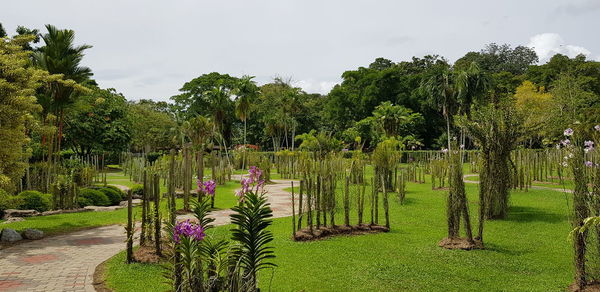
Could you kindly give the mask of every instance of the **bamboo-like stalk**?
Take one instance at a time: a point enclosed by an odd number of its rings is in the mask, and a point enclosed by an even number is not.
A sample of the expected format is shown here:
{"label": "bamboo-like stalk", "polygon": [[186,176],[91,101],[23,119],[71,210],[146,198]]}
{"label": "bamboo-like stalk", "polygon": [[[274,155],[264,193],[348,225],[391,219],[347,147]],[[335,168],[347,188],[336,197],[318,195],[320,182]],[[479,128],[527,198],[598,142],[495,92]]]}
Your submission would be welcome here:
{"label": "bamboo-like stalk", "polygon": [[162,256],[161,243],[161,233],[160,210],[160,179],[158,174],[154,174],[154,181],[153,179],[154,187],[154,235],[155,251],[158,256]]}
{"label": "bamboo-like stalk", "polygon": [[348,175],[345,175],[345,179],[344,198],[344,223],[346,226],[350,226],[350,202],[349,195],[350,197],[349,190],[349,179]]}
{"label": "bamboo-like stalk", "polygon": [[294,183],[292,180],[291,185],[292,189],[291,193],[292,207],[292,223],[293,231],[292,235],[293,237],[296,233],[296,222],[295,203],[295,196],[294,187]]}
{"label": "bamboo-like stalk", "polygon": [[140,240],[140,246],[144,246],[146,238],[147,217],[148,211],[147,207],[148,199],[148,188],[147,173],[145,169],[144,171],[143,185],[142,202],[142,208],[141,229]]}
{"label": "bamboo-like stalk", "polygon": [[386,187],[386,185],[382,177],[383,198],[383,201],[385,217],[385,225],[389,230],[390,226],[389,210],[388,197],[388,193]]}
{"label": "bamboo-like stalk", "polygon": [[132,194],[132,190],[128,190],[127,211],[128,216],[127,231],[127,248],[126,246],[127,252],[127,263],[129,264],[133,262],[133,236],[134,230],[133,221],[133,217]]}
{"label": "bamboo-like stalk", "polygon": [[299,197],[298,202],[299,200],[298,209],[298,219],[297,228],[299,231],[302,227],[303,211],[303,204],[304,190],[306,182],[305,180],[301,180],[300,182],[299,189]]}

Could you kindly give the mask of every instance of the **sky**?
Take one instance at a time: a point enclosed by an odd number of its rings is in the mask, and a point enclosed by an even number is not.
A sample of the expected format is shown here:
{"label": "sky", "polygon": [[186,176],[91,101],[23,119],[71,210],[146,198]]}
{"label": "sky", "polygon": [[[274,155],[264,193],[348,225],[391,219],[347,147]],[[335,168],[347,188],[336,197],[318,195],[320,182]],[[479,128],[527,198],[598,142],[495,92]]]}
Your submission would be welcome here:
{"label": "sky", "polygon": [[45,24],[76,30],[76,44],[88,44],[94,47],[86,51],[83,65],[91,67],[96,80],[102,88],[114,88],[131,100],[145,99],[166,100],[177,93],[184,83],[203,74],[217,71],[235,76],[252,75],[260,85],[281,77],[311,93],[326,93],[337,83],[341,82],[341,73],[368,65],[378,56],[397,62],[429,54],[437,54],[454,61],[470,51],[478,51],[489,43],[531,46],[537,52],[541,63],[557,53],[573,56],[582,53],[593,59],[600,59],[600,38],[596,37],[595,28],[600,27],[600,0],[464,0],[442,1],[425,0],[413,1],[391,0],[222,0],[215,1],[187,0],[98,0],[12,0],[3,2],[0,11],[0,21],[10,35],[18,25],[44,30]]}

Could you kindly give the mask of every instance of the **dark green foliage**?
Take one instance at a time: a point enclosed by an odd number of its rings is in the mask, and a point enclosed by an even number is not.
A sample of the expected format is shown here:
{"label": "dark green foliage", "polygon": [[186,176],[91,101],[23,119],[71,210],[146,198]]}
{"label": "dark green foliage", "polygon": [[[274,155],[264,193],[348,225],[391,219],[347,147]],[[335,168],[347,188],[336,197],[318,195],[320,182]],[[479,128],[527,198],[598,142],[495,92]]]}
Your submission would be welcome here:
{"label": "dark green foliage", "polygon": [[52,195],[43,193],[36,191],[22,191],[18,196],[23,202],[19,205],[19,209],[26,210],[30,210],[32,209],[41,212],[47,211],[52,209]]}
{"label": "dark green foliage", "polygon": [[211,209],[210,198],[207,196],[203,196],[200,201],[196,201],[192,203],[193,205],[193,210],[194,214],[198,221],[201,226],[206,230],[213,227],[211,223],[215,221],[215,219],[207,216]]}
{"label": "dark green foliage", "polygon": [[106,90],[100,89],[94,89],[91,93],[80,97],[71,107],[69,114],[66,118],[65,137],[65,143],[73,149],[80,155],[87,155],[92,154],[92,151],[99,151],[118,152],[126,150],[131,140],[131,126],[127,117],[128,114],[125,97],[113,89]]}
{"label": "dark green foliage", "polygon": [[267,200],[263,195],[251,193],[247,193],[243,202],[231,209],[236,213],[231,215],[231,220],[235,227],[232,231],[232,239],[238,243],[234,248],[234,254],[238,261],[244,272],[244,276],[250,283],[251,287],[257,287],[257,272],[262,269],[277,266],[268,260],[275,257],[273,249],[267,245],[273,240],[273,236],[272,232],[266,229],[272,224],[272,211]]}
{"label": "dark green foliage", "polygon": [[144,191],[144,186],[139,184],[135,184],[137,185],[132,186],[131,190],[132,190],[134,196],[142,196]]}
{"label": "dark green foliage", "polygon": [[81,208],[87,205],[100,206],[110,206],[111,202],[109,198],[102,191],[93,189],[86,188],[82,188],[80,191],[79,197],[84,199],[79,201]]}
{"label": "dark green foliage", "polygon": [[159,159],[162,154],[159,152],[151,152],[147,154],[146,153],[146,157],[147,161],[151,164],[155,162],[155,161]]}
{"label": "dark green foliage", "polygon": [[0,190],[0,218],[4,216],[4,210],[9,209],[14,209],[19,207],[23,202],[22,198],[18,196],[13,196],[9,194],[5,191],[1,189]]}
{"label": "dark green foliage", "polygon": [[100,188],[99,191],[103,192],[108,198],[110,202],[111,205],[118,205],[124,198],[122,191],[107,187],[103,187],[105,188]]}

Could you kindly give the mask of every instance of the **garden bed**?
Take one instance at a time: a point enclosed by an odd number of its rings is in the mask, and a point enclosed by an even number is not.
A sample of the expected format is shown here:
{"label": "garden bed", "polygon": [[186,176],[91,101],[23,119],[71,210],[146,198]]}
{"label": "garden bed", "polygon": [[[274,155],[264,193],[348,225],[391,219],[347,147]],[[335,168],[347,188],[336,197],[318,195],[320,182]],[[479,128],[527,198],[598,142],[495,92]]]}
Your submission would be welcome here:
{"label": "garden bed", "polygon": [[362,224],[360,225],[354,225],[350,226],[342,225],[331,227],[322,227],[310,229],[311,228],[304,228],[296,232],[292,238],[296,241],[310,241],[323,239],[339,235],[360,235],[384,232],[389,232],[389,228],[380,225],[374,224]]}

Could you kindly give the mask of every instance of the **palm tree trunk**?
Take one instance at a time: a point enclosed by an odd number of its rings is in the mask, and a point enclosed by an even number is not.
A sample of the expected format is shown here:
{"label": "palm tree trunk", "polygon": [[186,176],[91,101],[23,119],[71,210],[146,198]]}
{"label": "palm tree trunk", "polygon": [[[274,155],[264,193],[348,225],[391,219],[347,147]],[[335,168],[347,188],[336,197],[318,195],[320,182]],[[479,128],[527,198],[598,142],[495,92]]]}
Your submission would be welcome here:
{"label": "palm tree trunk", "polygon": [[247,143],[247,118],[248,117],[244,118],[244,151],[242,154],[242,169],[245,169],[245,164],[247,155],[246,151],[247,151],[246,147]]}
{"label": "palm tree trunk", "polygon": [[64,118],[64,109],[61,109],[60,112],[59,124],[58,135],[57,148],[57,152],[60,152],[61,148],[62,134],[63,130]]}

